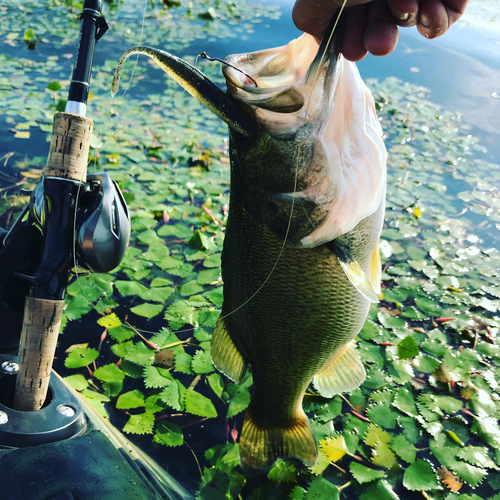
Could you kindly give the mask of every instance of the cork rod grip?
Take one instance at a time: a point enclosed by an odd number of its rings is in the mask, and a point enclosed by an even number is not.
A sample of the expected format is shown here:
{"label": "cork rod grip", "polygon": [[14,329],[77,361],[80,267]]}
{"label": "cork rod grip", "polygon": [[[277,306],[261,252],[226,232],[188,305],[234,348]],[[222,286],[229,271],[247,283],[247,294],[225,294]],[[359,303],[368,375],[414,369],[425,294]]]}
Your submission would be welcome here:
{"label": "cork rod grip", "polygon": [[24,320],[20,344],[20,367],[17,377],[14,404],[14,409],[21,411],[29,411],[41,409],[46,400],[52,366],[64,305],[64,300],[52,300],[27,297],[25,301]]}
{"label": "cork rod grip", "polygon": [[90,142],[93,126],[93,121],[86,117],[69,113],[58,113],[54,116],[53,131],[48,158],[44,173],[46,176],[70,179],[77,181],[86,182],[86,174]]}

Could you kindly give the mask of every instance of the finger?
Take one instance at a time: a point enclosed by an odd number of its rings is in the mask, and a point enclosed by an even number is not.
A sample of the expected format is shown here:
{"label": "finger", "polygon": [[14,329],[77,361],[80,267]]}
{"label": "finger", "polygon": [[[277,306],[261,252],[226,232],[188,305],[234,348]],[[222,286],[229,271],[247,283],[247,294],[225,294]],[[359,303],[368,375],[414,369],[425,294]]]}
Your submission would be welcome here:
{"label": "finger", "polygon": [[469,0],[443,0],[442,2],[445,7],[447,11],[450,24],[450,26],[456,22],[464,13],[469,2]]}
{"label": "finger", "polygon": [[419,12],[418,31],[428,38],[434,38],[442,35],[447,32],[450,27],[461,17],[468,3],[468,0],[421,0]]}
{"label": "finger", "polygon": [[418,21],[418,0],[388,0],[389,6],[397,24],[401,26],[407,27],[416,25]]}
{"label": "finger", "polygon": [[368,52],[364,45],[364,34],[367,24],[367,6],[362,5],[354,7],[351,7],[345,11],[345,26],[342,47],[342,55],[348,60],[356,62],[364,58]]}
{"label": "finger", "polygon": [[[344,4],[344,0],[296,0],[292,12],[292,18],[294,23],[299,30],[306,32],[321,40],[327,27],[336,11]],[[344,5],[350,9],[351,5],[355,6],[369,2],[371,0],[347,0]]]}
{"label": "finger", "polygon": [[333,0],[326,2],[306,0],[297,0],[294,5],[292,12],[292,18],[295,25],[298,29],[314,36],[319,39],[322,39],[324,33],[332,17],[338,8],[337,4]]}
{"label": "finger", "polygon": [[441,0],[421,0],[419,12],[419,17],[417,27],[418,31],[427,38],[434,38],[442,35],[449,29],[447,12]]}
{"label": "finger", "polygon": [[367,50],[374,55],[379,56],[383,56],[387,55],[393,51],[397,44],[399,35],[397,25],[389,8],[388,3],[384,0],[376,0],[367,6],[368,17],[367,21],[367,25],[364,36],[364,45]]}

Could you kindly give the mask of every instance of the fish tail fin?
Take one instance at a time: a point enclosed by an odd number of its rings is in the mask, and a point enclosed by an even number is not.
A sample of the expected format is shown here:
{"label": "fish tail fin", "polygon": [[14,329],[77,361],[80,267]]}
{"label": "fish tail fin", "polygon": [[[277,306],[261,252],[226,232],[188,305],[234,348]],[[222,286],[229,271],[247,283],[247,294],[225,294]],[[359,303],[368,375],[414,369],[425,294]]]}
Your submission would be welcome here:
{"label": "fish tail fin", "polygon": [[211,340],[211,354],[212,360],[216,368],[234,382],[239,383],[245,373],[247,367],[247,363],[229,335],[224,319],[220,318],[218,321]]}
{"label": "fish tail fin", "polygon": [[328,366],[320,372],[316,374],[313,380],[314,385],[321,394],[327,397],[331,397],[337,394],[351,391],[357,388],[362,384],[366,377],[365,369],[355,348],[355,344],[351,341],[339,352]]}
{"label": "fish tail fin", "polygon": [[241,465],[246,475],[259,475],[267,472],[278,458],[299,458],[307,467],[313,467],[317,462],[318,455],[316,439],[313,434],[307,417],[301,408],[290,425],[281,427],[270,426],[258,421],[255,417],[251,405],[246,412],[240,442],[239,452]]}

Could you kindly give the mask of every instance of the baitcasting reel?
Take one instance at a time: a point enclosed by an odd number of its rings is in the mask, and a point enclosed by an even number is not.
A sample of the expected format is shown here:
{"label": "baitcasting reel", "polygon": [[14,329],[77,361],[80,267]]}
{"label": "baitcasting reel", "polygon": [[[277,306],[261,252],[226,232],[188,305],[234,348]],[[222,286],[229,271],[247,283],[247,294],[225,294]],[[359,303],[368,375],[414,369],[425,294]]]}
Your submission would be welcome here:
{"label": "baitcasting reel", "polygon": [[[87,174],[87,183],[79,190],[75,232],[76,250],[76,262],[79,268],[95,272],[108,272],[118,266],[124,255],[131,235],[131,223],[127,205],[117,184],[104,172]],[[29,211],[32,218],[43,228],[47,206],[47,200],[44,194],[43,184],[41,181],[33,191],[30,201]]]}
{"label": "baitcasting reel", "polygon": [[108,174],[100,172],[88,175],[85,191],[81,194],[77,211],[76,240],[78,265],[86,269],[96,272],[108,272],[118,266],[124,255],[131,235],[131,224],[128,208],[117,183],[110,178]]}

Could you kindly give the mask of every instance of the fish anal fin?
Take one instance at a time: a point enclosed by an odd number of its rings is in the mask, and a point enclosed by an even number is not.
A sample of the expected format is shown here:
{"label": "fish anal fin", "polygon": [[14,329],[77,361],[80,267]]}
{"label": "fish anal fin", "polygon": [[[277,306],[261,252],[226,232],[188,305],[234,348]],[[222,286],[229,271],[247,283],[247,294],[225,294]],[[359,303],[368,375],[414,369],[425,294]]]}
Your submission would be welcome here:
{"label": "fish anal fin", "polygon": [[296,458],[300,460],[308,467],[313,467],[317,462],[318,454],[316,440],[313,434],[307,417],[303,411],[297,412],[296,418],[288,425],[282,427],[268,426],[255,420],[251,404],[246,412],[240,442],[239,452],[241,465],[246,475],[259,475],[267,472],[278,458]]}
{"label": "fish anal fin", "polygon": [[212,335],[211,346],[211,354],[212,360],[216,368],[234,382],[239,383],[245,373],[247,367],[247,363],[229,335],[224,319],[220,318]]}
{"label": "fish anal fin", "polygon": [[354,342],[349,342],[337,355],[325,369],[315,375],[313,382],[314,386],[323,396],[330,397],[340,393],[352,391],[360,386],[366,378],[366,373],[364,367],[356,350]]}
{"label": "fish anal fin", "polygon": [[377,241],[372,255],[370,273],[370,281],[374,291],[379,296],[381,292],[381,261],[379,247],[379,241]]}

